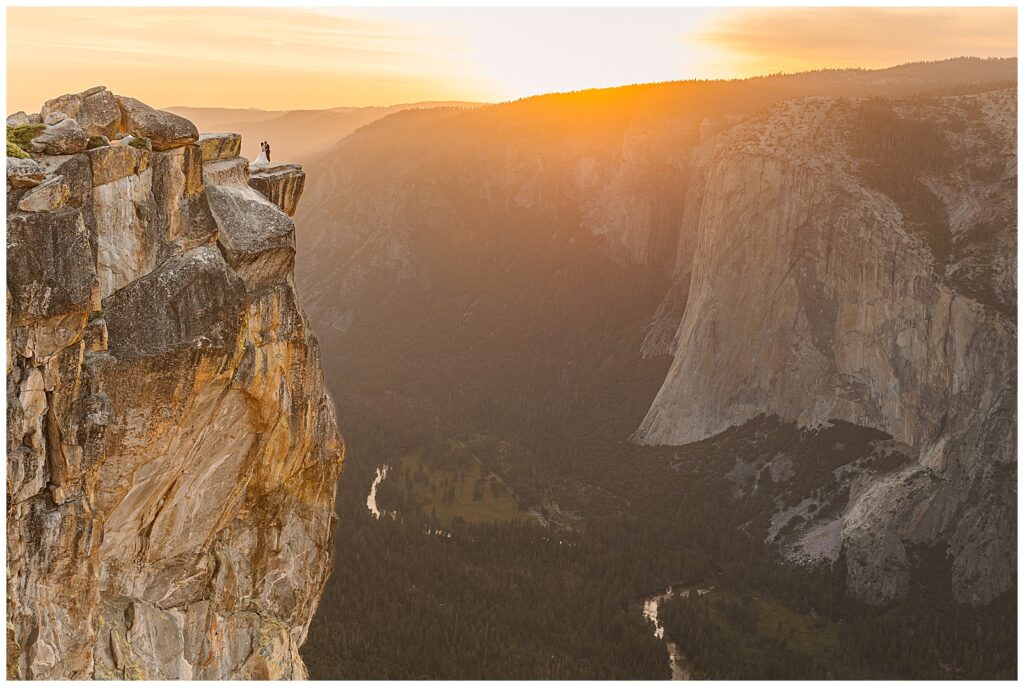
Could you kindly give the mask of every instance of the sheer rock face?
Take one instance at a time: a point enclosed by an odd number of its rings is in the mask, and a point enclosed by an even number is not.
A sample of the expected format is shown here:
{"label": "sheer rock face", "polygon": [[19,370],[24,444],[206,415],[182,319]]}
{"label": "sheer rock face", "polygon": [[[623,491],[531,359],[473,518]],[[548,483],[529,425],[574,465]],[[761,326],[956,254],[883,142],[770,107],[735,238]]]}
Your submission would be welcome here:
{"label": "sheer rock face", "polygon": [[[65,156],[36,155],[34,173],[44,176],[35,188],[8,184],[8,676],[41,679],[86,678],[299,678],[306,674],[298,652],[332,564],[333,504],[343,454],[332,405],[323,385],[319,347],[296,300],[293,284],[294,226],[282,210],[248,187],[244,175],[205,173],[209,164],[244,171],[236,139],[209,152],[184,125],[132,100],[132,111],[154,136],[164,122],[169,127],[157,151],[114,145]],[[128,100],[94,90],[49,101],[42,109],[82,117],[86,132],[125,120],[107,106]]]}
{"label": "sheer rock face", "polygon": [[709,166],[686,308],[677,332],[673,365],[636,437],[646,444],[682,444],[710,436],[765,412],[813,426],[836,418],[883,430],[918,449],[918,462],[895,476],[864,485],[851,496],[842,531],[851,591],[868,602],[883,603],[905,596],[909,586],[908,545],[944,543],[952,556],[954,596],[963,602],[988,602],[1007,589],[1015,577],[1016,354],[1015,289],[1016,90],[955,98],[936,99],[898,114],[936,126],[955,164],[923,171],[921,180],[941,204],[949,228],[933,222],[930,230],[949,233],[948,255],[937,256],[914,230],[907,208],[869,183],[872,171],[843,144],[854,127],[855,112],[850,105],[823,98],[783,103],[732,131],[720,141]]}

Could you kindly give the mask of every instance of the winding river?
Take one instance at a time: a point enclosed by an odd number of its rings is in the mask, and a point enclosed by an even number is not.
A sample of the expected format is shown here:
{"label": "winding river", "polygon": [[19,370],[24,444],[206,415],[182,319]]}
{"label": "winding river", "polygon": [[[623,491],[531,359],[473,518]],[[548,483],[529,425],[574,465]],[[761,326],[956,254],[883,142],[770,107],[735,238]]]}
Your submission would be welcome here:
{"label": "winding river", "polygon": [[671,640],[665,640],[664,628],[659,619],[658,615],[660,604],[665,600],[677,597],[687,597],[692,593],[702,596],[710,592],[714,588],[682,587],[669,587],[663,592],[650,597],[645,600],[643,606],[643,616],[653,627],[653,633],[656,638],[665,641],[668,654],[672,680],[687,680],[692,679],[693,670],[679,646]]}
{"label": "winding river", "polygon": [[389,466],[385,464],[378,467],[376,471],[376,475],[367,498],[366,504],[368,509],[375,519],[379,519],[382,513],[377,506],[376,496],[378,487],[388,475]]}
{"label": "winding river", "polygon": [[[642,610],[644,618],[653,626],[653,634],[657,639],[665,641],[669,657],[671,680],[688,680],[692,678],[692,666],[688,663],[685,655],[677,644],[670,640],[665,640],[664,628],[658,617],[660,603],[668,599],[678,597],[686,597],[693,593],[703,596],[714,588],[706,588],[673,586],[660,593],[645,599]],[[379,519],[382,514],[395,515],[379,509],[377,502],[377,488],[388,477],[389,465],[383,464],[378,467],[366,501],[367,508],[375,519]],[[440,534],[451,538],[451,534],[438,530],[433,532],[428,529],[426,534]]]}

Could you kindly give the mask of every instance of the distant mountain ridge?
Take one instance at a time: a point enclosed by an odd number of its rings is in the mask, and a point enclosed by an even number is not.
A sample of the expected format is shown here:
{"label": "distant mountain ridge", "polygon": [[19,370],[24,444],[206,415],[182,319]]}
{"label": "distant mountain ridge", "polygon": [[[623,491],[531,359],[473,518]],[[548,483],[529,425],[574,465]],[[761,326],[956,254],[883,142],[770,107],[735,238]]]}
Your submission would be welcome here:
{"label": "distant mountain ridge", "polygon": [[242,156],[254,160],[259,154],[259,142],[265,140],[271,141],[272,159],[303,163],[331,148],[339,141],[360,127],[393,113],[405,110],[441,107],[479,107],[480,103],[456,101],[439,101],[400,104],[388,106],[348,107],[343,106],[318,110],[267,110],[178,106],[167,109],[196,123],[200,130],[211,132],[236,132],[242,135]]}

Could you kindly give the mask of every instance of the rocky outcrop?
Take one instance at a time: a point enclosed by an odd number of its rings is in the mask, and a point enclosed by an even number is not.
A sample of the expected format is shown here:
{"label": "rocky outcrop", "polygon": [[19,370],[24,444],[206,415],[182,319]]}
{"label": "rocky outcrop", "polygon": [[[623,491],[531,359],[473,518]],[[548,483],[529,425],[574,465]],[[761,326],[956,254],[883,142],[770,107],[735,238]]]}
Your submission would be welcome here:
{"label": "rocky outcrop", "polygon": [[285,163],[270,163],[266,164],[249,164],[249,185],[276,204],[290,216],[294,215],[305,184],[305,175],[301,165]]}
{"label": "rocky outcrop", "polygon": [[[729,132],[721,141],[709,166],[686,309],[677,333],[673,365],[636,437],[647,444],[683,444],[708,437],[764,412],[812,426],[838,419],[882,430],[918,449],[918,462],[894,476],[862,485],[851,497],[842,528],[851,591],[868,602],[883,603],[905,596],[909,583],[908,545],[945,543],[953,560],[953,590],[958,601],[987,602],[1006,590],[1014,577],[1015,494],[1006,479],[1015,471],[1016,322],[1005,301],[1015,309],[1015,293],[999,285],[1014,282],[1016,151],[1014,119],[1016,92],[1011,90],[898,106],[894,115],[912,123],[917,134],[932,126],[940,133],[928,146],[929,155],[945,154],[956,163],[920,169],[920,181],[951,224],[930,221],[923,236],[902,190],[888,192],[881,161],[858,159],[855,141],[864,124],[859,105],[826,98],[784,102]],[[1006,249],[1007,262],[986,260],[985,285],[959,278],[979,254],[992,255]],[[951,245],[940,254],[933,247],[938,237]],[[909,145],[899,154],[914,155]]]}
{"label": "rocky outcrop", "polygon": [[35,161],[31,159],[23,159],[8,157],[6,165],[7,171],[7,183],[14,188],[27,188],[35,186],[41,183],[45,178],[45,174],[41,166]]}
{"label": "rocky outcrop", "polygon": [[237,159],[240,155],[241,145],[241,136],[236,133],[204,133],[199,136],[198,142],[202,151],[202,157],[204,161]]}
{"label": "rocky outcrop", "polygon": [[40,110],[40,116],[44,119],[58,113],[75,120],[88,136],[105,136],[111,139],[123,130],[123,113],[116,97],[104,87],[98,86],[77,94],[66,94],[46,102]]}
{"label": "rocky outcrop", "polygon": [[[91,136],[146,136],[153,150],[114,144],[57,156],[35,151],[34,160],[8,161],[8,382],[7,561],[8,674],[13,678],[265,679],[306,677],[299,649],[331,566],[335,485],[343,458],[331,401],[324,390],[319,351],[293,289],[294,228],[288,216],[248,186],[237,143],[205,147],[189,122],[99,89],[48,101],[42,110],[66,115],[45,130],[73,125]],[[242,171],[234,176],[210,166]]]}
{"label": "rocky outcrop", "polygon": [[118,96],[116,100],[123,114],[125,131],[137,137],[150,139],[154,150],[166,150],[179,147],[197,141],[198,132],[194,124],[187,119],[166,111],[154,109],[135,99]]}
{"label": "rocky outcrop", "polygon": [[[39,115],[48,128],[42,136],[44,141],[55,136],[53,129],[65,122],[70,122],[75,131],[82,133],[85,138],[94,137],[119,138],[126,135],[148,140],[153,150],[161,151],[175,149],[197,141],[199,134],[194,124],[186,119],[170,112],[155,109],[133,98],[114,95],[100,85],[77,94],[67,94],[47,101],[41,109]],[[48,154],[60,154],[61,151],[44,151]]]}

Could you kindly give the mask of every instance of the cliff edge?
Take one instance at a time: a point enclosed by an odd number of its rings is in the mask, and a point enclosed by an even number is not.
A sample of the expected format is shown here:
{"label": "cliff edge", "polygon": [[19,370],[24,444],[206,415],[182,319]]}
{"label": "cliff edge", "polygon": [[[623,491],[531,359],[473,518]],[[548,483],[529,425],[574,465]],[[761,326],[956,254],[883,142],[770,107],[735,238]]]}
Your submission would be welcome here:
{"label": "cliff edge", "polygon": [[250,186],[248,162],[239,156],[240,137],[233,134],[200,135],[191,121],[99,87],[47,101],[39,114],[8,117],[7,201],[8,337],[7,601],[9,678],[269,679],[306,677],[299,651],[332,563],[335,487],[344,458],[332,404],[324,389],[319,348],[296,298],[293,282],[295,244],[293,212],[302,188],[298,169],[261,182],[266,196]]}

